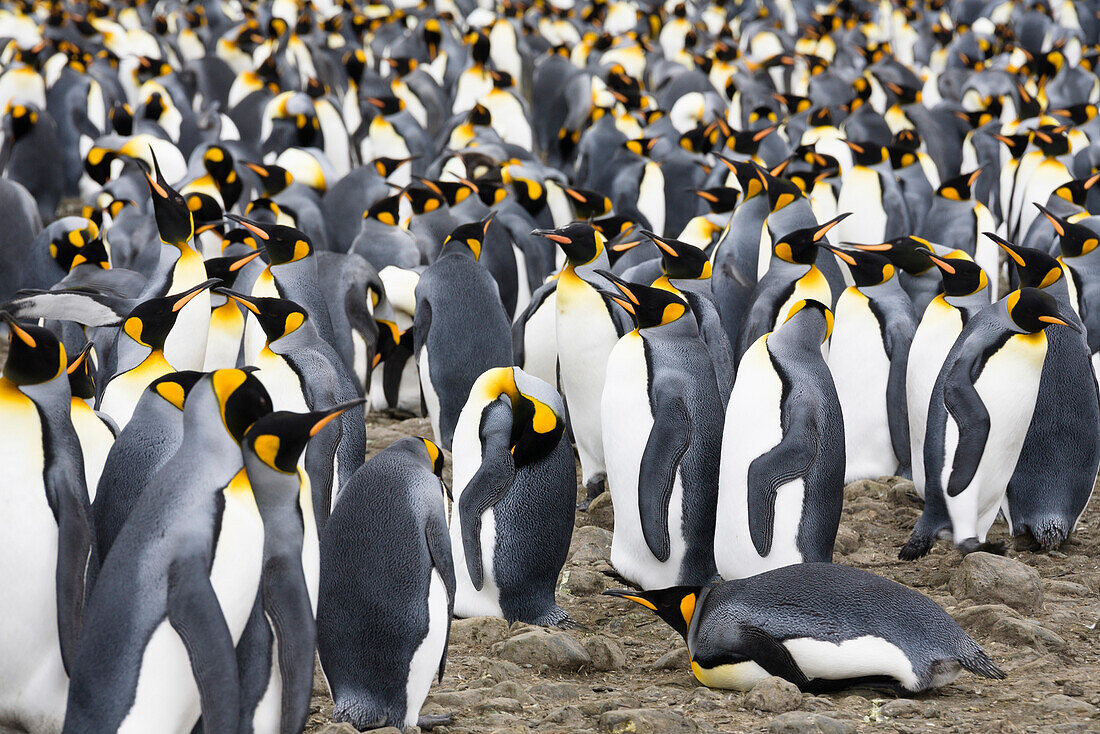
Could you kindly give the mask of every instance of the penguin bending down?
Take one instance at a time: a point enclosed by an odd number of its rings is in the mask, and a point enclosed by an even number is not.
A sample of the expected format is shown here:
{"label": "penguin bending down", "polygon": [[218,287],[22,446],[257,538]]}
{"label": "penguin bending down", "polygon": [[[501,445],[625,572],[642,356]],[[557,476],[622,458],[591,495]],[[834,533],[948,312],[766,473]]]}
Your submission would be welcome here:
{"label": "penguin bending down", "polygon": [[715,574],[713,546],[718,477],[714,469],[720,461],[724,395],[720,395],[711,359],[686,302],[668,291],[622,281],[606,271],[598,272],[614,284],[618,292],[606,295],[631,314],[636,328],[619,339],[607,360],[608,377],[602,399],[604,449],[616,520],[610,560],[620,575],[643,588],[660,588],[676,584],[705,584]]}
{"label": "penguin bending down", "polygon": [[830,563],[806,563],[787,566],[750,577],[710,586],[681,586],[652,591],[607,590],[604,594],[624,598],[653,610],[685,639],[694,675],[705,686],[746,691],[768,676],[779,676],[814,694],[854,687],[884,688],[903,696],[951,684],[963,669],[985,678],[1002,679],[1006,676],[982,649],[939,605],[915,590],[864,571]]}
{"label": "penguin bending down", "polygon": [[317,619],[318,658],[334,703],[333,720],[347,721],[360,730],[386,726],[416,726],[421,706],[436,675],[442,678],[455,593],[455,577],[444,506],[443,455],[435,443],[410,436],[397,441],[358,469],[337,499],[321,538],[321,572]]}
{"label": "penguin bending down", "polygon": [[952,536],[957,547],[965,553],[983,549],[987,533],[1000,510],[1035,409],[1048,342],[1044,331],[1050,324],[1080,329],[1052,296],[1034,288],[1022,288],[974,315],[964,328],[940,370],[930,400],[924,452],[926,490],[924,511],[899,555],[904,561],[921,557],[930,550],[937,537]]}
{"label": "penguin bending down", "polygon": [[237,731],[239,687],[235,647],[251,614],[262,574],[264,528],[244,466],[240,444],[248,427],[271,410],[270,397],[256,378],[241,370],[220,370],[203,377],[191,391],[184,406],[184,434],[181,447],[149,484],[122,528],[89,597],[71,679],[63,734],[157,731],[189,734],[201,715],[206,733]]}
{"label": "penguin bending down", "polygon": [[42,327],[19,324],[4,311],[0,314],[10,344],[0,380],[0,458],[3,462],[5,480],[0,495],[4,509],[0,516],[0,580],[5,592],[0,595],[0,616],[8,633],[0,637],[0,721],[17,731],[59,732],[65,713],[70,671],[77,653],[90,565],[95,566],[94,544],[79,440],[70,419],[70,391],[64,347],[50,331]]}
{"label": "penguin bending down", "polygon": [[841,406],[833,380],[820,349],[832,331],[833,316],[825,305],[814,300],[795,303],[786,321],[777,330],[759,338],[742,358],[727,409],[723,432],[715,531],[714,558],[718,573],[725,579],[741,578],[789,564],[818,561],[830,563],[843,502],[845,439]]}
{"label": "penguin bending down", "polygon": [[475,383],[456,425],[453,451],[455,496],[450,531],[457,583],[455,614],[461,617],[492,616],[544,626],[574,627],[576,623],[555,602],[554,594],[559,573],[566,560],[572,534],[576,486],[576,466],[565,430],[564,404],[555,389],[515,366],[487,370]]}

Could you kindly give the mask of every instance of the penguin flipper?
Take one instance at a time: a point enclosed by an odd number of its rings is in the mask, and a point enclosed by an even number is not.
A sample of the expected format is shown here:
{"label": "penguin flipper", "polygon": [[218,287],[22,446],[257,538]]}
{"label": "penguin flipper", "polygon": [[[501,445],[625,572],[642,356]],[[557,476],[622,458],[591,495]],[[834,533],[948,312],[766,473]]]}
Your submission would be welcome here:
{"label": "penguin flipper", "polygon": [[282,679],[281,721],[280,734],[293,734],[304,729],[309,713],[313,678],[313,659],[316,640],[313,612],[300,559],[295,563],[283,557],[275,557],[266,562],[261,587],[264,610],[271,621],[277,641],[279,672]]}
{"label": "penguin flipper", "polygon": [[783,678],[793,683],[802,690],[809,686],[809,680],[800,668],[788,649],[763,629],[752,625],[742,624],[737,631],[743,644],[747,643],[748,647],[751,651],[750,658],[772,675]]}
{"label": "penguin flipper", "polygon": [[94,575],[97,569],[89,566],[97,562],[98,554],[93,553],[93,535],[89,518],[90,508],[87,504],[87,490],[83,488],[83,479],[75,480],[67,476],[77,468],[71,465],[67,467],[59,466],[57,461],[52,461],[47,471],[50,503],[56,515],[58,526],[58,554],[56,574],[58,628],[63,662],[67,673],[75,656],[82,623],[86,594],[91,584],[90,575]]}
{"label": "penguin flipper", "polygon": [[68,320],[87,326],[101,327],[119,325],[134,306],[134,302],[105,294],[74,291],[22,291],[1,307],[17,319],[29,319]]}
{"label": "penguin flipper", "polygon": [[[425,530],[426,540],[433,566],[442,578],[448,597],[448,629],[453,615],[453,606],[456,593],[456,579],[448,530],[445,522],[433,517],[428,520]],[[449,641],[449,631],[441,657],[438,672],[438,680],[442,681],[446,663]]]}
{"label": "penguin flipper", "polygon": [[426,299],[418,299],[415,307],[414,322],[411,328],[413,332],[413,355],[419,365],[420,350],[426,342],[432,319],[432,315],[430,302]]}
{"label": "penguin flipper", "polygon": [[971,380],[971,370],[965,369],[965,364],[960,362],[951,369],[944,386],[944,404],[958,427],[958,443],[955,450],[951,472],[945,491],[949,497],[955,497],[968,487],[975,475],[978,465],[983,454],[990,429],[990,420],[988,412]]}
{"label": "penguin flipper", "polygon": [[691,442],[693,431],[691,419],[683,400],[678,394],[672,395],[667,386],[656,395],[655,420],[640,462],[638,488],[640,519],[643,535],[650,550],[660,562],[668,561],[671,552],[668,519],[669,508],[677,469]]}
{"label": "penguin flipper", "polygon": [[170,624],[180,637],[186,648],[200,696],[203,725],[207,734],[235,731],[239,715],[239,681],[235,647],[218,599],[209,579],[209,564],[199,555],[175,558],[169,567],[167,595],[168,617]]}
{"label": "penguin flipper", "polygon": [[892,320],[892,325],[887,329],[886,338],[887,355],[890,361],[886,390],[886,398],[888,425],[892,446],[901,471],[911,470],[911,451],[906,393],[906,377],[909,351],[913,332],[911,321],[907,329],[897,320]]}
{"label": "penguin flipper", "polygon": [[486,408],[483,412],[480,431],[482,447],[481,466],[462,491],[459,499],[463,548],[470,577],[475,589],[481,590],[483,583],[482,552],[480,537],[483,513],[502,499],[513,484],[515,472],[514,460],[510,450],[510,440],[512,425],[511,409],[498,401]]}
{"label": "penguin flipper", "polygon": [[748,521],[751,539],[758,553],[763,557],[770,553],[773,537],[777,493],[780,487],[806,474],[819,452],[820,439],[816,416],[812,406],[803,401],[789,401],[784,407],[786,411],[784,437],[778,445],[752,461],[748,470]]}

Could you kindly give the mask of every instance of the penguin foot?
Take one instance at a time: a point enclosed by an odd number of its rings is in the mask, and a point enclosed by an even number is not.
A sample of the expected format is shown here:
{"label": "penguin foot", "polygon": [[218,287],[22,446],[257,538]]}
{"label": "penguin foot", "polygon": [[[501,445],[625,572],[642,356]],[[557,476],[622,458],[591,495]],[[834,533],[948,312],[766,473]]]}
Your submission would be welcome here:
{"label": "penguin foot", "polygon": [[913,534],[899,552],[899,559],[907,561],[912,561],[923,557],[929,553],[935,541],[934,537],[922,535]]}
{"label": "penguin foot", "polygon": [[422,730],[431,730],[438,726],[450,725],[453,716],[448,712],[447,714],[425,715],[420,715],[417,721],[417,726]]}
{"label": "penguin foot", "polygon": [[606,487],[606,475],[600,475],[585,484],[586,492],[586,499],[577,503],[577,509],[581,511],[586,511],[593,500],[605,491]]}
{"label": "penguin foot", "polygon": [[1007,551],[1007,543],[1004,541],[988,541],[981,544],[979,550],[996,555],[1005,555]]}
{"label": "penguin foot", "polygon": [[1030,552],[1035,552],[1041,549],[1041,545],[1037,539],[1029,532],[1025,533],[1014,538],[1014,550],[1021,552],[1025,551]]}
{"label": "penguin foot", "polygon": [[956,546],[960,554],[964,556],[982,550],[983,544],[975,538],[971,537],[957,543]]}

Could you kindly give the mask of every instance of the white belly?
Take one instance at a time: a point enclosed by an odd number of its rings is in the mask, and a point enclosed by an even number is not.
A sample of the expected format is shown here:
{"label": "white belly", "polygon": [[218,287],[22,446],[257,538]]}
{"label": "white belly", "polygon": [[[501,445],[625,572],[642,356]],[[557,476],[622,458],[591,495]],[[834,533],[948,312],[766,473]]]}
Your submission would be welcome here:
{"label": "white belly", "polygon": [[876,675],[890,675],[911,691],[918,688],[918,679],[907,656],[900,648],[885,639],[869,635],[864,635],[838,644],[812,638],[798,638],[787,640],[781,643],[788,649],[798,665],[808,678],[833,680]]}
{"label": "white belly", "polygon": [[110,416],[121,430],[127,425],[142,394],[152,382],[174,371],[171,365],[155,353],[133,369],[113,377],[104,389],[99,408],[103,412]]}
{"label": "white belly", "polygon": [[118,729],[118,734],[144,734],[155,731],[171,734],[189,734],[201,713],[199,693],[186,649],[181,639],[167,619],[157,626],[143,653],[133,705]]}
{"label": "white belly", "polygon": [[100,419],[84,401],[78,398],[73,400],[71,412],[72,421],[80,443],[83,457],[86,485],[90,502],[94,501],[97,485],[110,449],[114,442],[114,437],[107,425]]}
{"label": "white belly", "polygon": [[909,424],[913,480],[917,493],[923,498],[925,493],[924,442],[929,404],[934,384],[950,349],[961,332],[962,324],[961,315],[946,304],[938,301],[930,304],[915,333],[910,350],[906,376],[907,409]]}
{"label": "white belly", "polygon": [[799,479],[780,486],[777,496],[772,546],[767,556],[760,555],[751,539],[748,509],[748,469],[752,462],[778,445],[782,439],[781,414],[782,383],[771,362],[766,345],[766,337],[760,337],[746,353],[741,361],[726,413],[719,478],[714,553],[717,571],[726,579],[742,578],[783,566],[803,562],[796,543],[803,502],[803,480]]}
{"label": "white belly", "polygon": [[204,372],[236,367],[243,337],[245,322],[243,314],[234,302],[213,310],[211,314],[206,350],[203,367]]}
{"label": "white belly", "polygon": [[203,290],[196,295],[178,312],[176,322],[169,333],[164,345],[164,354],[169,363],[181,370],[201,370],[204,363],[207,339],[210,326],[211,310],[209,290]]}
{"label": "white belly", "polygon": [[[954,498],[944,494],[956,543],[973,537],[984,543],[989,529],[996,517],[1015,467],[1030,424],[1038,392],[1042,366],[1046,351],[1045,335],[1041,332],[1034,336],[1014,336],[988,360],[974,387],[989,413],[990,428],[984,451],[972,481]],[[949,414],[947,418],[942,486],[946,490],[958,440],[958,426]],[[1036,336],[1042,340],[1041,346],[1036,344]]]}
{"label": "white belly", "polygon": [[847,289],[837,302],[836,321],[831,343],[828,363],[833,376],[843,413],[846,454],[845,484],[860,478],[873,478],[893,474],[899,466],[891,442],[886,401],[886,390],[890,368],[878,322],[871,310],[867,298],[853,289]]}
{"label": "white belly", "polygon": [[283,358],[266,349],[258,354],[254,364],[259,368],[255,375],[266,388],[272,399],[273,410],[280,411],[309,412],[300,378]]}
{"label": "white belly", "polygon": [[608,367],[617,378],[606,383],[602,401],[604,415],[603,430],[608,479],[614,510],[615,526],[611,551],[611,563],[623,577],[646,589],[666,588],[677,584],[682,563],[686,550],[681,531],[683,488],[677,471],[669,507],[670,556],[666,562],[658,561],[651,552],[642,532],[639,505],[639,475],[641,459],[654,423],[647,388],[648,379],[642,338],[633,332],[620,340],[608,358]]}
{"label": "white belly", "polygon": [[854,168],[845,173],[837,202],[838,211],[856,213],[837,224],[837,241],[865,244],[875,244],[884,242],[887,221],[887,216],[881,204],[881,190],[877,173],[868,169]]}
{"label": "white belly", "polygon": [[277,633],[269,617],[265,613],[264,620],[269,626],[272,636],[271,666],[268,684],[261,699],[257,702],[253,715],[253,721],[252,734],[279,734],[281,719],[281,703],[282,692],[281,669],[279,663],[279,641]]}
{"label": "white belly", "polygon": [[58,529],[46,497],[43,481],[44,458],[41,443],[41,426],[36,407],[12,387],[0,384],[0,463],[4,468],[4,482],[0,490],[0,586],[4,591],[0,595],[0,641],[0,721],[21,722],[33,731],[60,732],[69,684],[61,660],[57,622],[56,573],[58,542]]}
{"label": "white belly", "polygon": [[435,442],[442,445],[440,433],[440,401],[431,380],[428,350],[426,344],[421,350],[417,366],[419,375],[420,387],[431,425]]}
{"label": "white belly", "polygon": [[433,680],[438,673],[440,662],[447,639],[449,620],[448,616],[446,588],[438,571],[433,568],[431,575],[428,598],[428,611],[429,627],[427,633],[412,657],[406,687],[406,710],[405,727],[415,726],[422,706]]}
{"label": "white belly", "polygon": [[525,325],[524,334],[524,363],[522,367],[526,372],[552,385],[556,385],[558,380],[557,372],[556,303],[555,294],[550,294],[543,306],[536,311]]}

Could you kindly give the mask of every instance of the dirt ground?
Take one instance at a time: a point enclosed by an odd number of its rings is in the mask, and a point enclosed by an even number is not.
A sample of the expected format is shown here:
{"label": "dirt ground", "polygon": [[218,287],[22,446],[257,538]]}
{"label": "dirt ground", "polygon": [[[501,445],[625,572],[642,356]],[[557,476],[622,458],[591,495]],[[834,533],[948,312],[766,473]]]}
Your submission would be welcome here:
{"label": "dirt ground", "polygon": [[[691,674],[681,639],[656,616],[633,604],[598,595],[603,589],[620,585],[609,577],[610,504],[600,501],[590,512],[578,512],[571,555],[559,582],[558,603],[587,629],[567,632],[589,653],[592,663],[582,670],[562,669],[564,665],[503,660],[512,641],[530,628],[482,619],[455,623],[444,681],[434,686],[422,713],[452,713],[451,724],[434,729],[439,734],[507,732],[697,732],[1100,732],[1100,608],[1100,508],[1093,502],[1072,540],[1053,554],[1009,551],[1007,555],[1039,571],[1043,603],[1024,612],[989,604],[990,599],[955,599],[951,577],[961,563],[959,554],[941,542],[927,558],[907,564],[896,557],[919,513],[920,503],[904,480],[890,479],[880,482],[858,482],[848,486],[834,561],[874,572],[921,591],[943,606],[977,639],[1008,676],[1004,681],[985,680],[964,672],[954,684],[911,700],[889,698],[878,692],[860,690],[794,699],[798,715],[754,709],[752,695],[702,688]],[[368,457],[403,435],[431,436],[427,420],[371,417],[368,427]],[[351,728],[330,726],[331,703],[319,677],[308,728],[310,734],[350,732]],[[1006,538],[1008,528],[1000,521],[990,539]]]}

